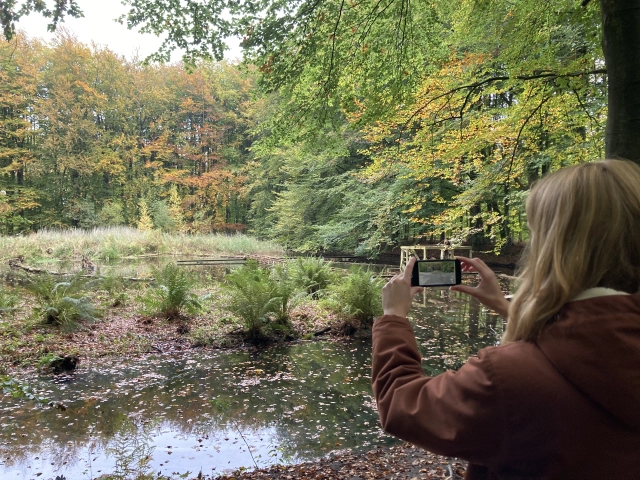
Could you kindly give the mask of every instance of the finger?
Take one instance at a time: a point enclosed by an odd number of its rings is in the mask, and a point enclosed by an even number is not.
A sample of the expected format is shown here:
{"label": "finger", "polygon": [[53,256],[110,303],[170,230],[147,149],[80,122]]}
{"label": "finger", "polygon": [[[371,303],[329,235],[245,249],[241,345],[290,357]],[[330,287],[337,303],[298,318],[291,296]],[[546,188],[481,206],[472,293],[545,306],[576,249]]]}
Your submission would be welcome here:
{"label": "finger", "polygon": [[479,273],[481,277],[484,276],[484,277],[493,275],[493,272],[481,259],[477,258],[455,257],[474,269]]}
{"label": "finger", "polygon": [[416,261],[417,260],[415,256],[412,256],[407,263],[407,264],[403,273],[402,272],[403,279],[409,278],[409,281],[412,275],[414,265]]}

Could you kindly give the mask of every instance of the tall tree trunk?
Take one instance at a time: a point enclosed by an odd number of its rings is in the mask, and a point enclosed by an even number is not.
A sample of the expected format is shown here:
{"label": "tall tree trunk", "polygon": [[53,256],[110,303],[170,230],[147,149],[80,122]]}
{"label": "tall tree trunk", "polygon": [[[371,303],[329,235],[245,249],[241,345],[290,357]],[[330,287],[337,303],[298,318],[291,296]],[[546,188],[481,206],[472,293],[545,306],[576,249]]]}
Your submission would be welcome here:
{"label": "tall tree trunk", "polygon": [[603,35],[603,49],[608,75],[608,116],[605,141],[607,158],[625,158],[640,164],[640,3],[636,0],[601,0]]}

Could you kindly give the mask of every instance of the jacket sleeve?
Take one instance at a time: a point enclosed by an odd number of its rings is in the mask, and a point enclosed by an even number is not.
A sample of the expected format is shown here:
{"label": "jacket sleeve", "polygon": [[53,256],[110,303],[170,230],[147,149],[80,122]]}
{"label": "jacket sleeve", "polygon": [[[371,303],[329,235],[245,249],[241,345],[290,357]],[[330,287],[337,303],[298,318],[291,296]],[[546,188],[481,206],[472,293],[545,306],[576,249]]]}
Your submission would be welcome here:
{"label": "jacket sleeve", "polygon": [[427,377],[422,370],[421,361],[412,327],[407,319],[394,316],[383,316],[374,323],[373,336],[372,384],[383,429],[390,434],[441,455],[463,458],[479,465],[490,465],[495,458],[504,458],[504,450],[508,444],[506,416],[503,410],[504,404],[491,362],[491,348],[485,349],[457,371],[448,371],[435,377]]}

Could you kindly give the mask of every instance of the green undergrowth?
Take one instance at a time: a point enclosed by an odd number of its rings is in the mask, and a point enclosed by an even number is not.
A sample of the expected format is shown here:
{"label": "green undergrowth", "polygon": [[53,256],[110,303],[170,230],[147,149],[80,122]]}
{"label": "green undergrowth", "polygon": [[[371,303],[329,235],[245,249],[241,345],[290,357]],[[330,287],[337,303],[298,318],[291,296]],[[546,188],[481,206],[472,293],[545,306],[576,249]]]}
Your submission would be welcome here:
{"label": "green undergrowth", "polygon": [[257,263],[251,262],[225,277],[225,288],[230,297],[227,309],[241,320],[244,327],[244,332],[250,341],[257,342],[265,339],[292,336],[291,320],[290,315],[293,308],[304,300],[319,300],[321,305],[336,313],[344,323],[340,330],[346,333],[353,333],[359,329],[370,327],[375,317],[382,313],[381,302],[381,289],[384,282],[367,269],[355,268],[346,273],[341,274],[332,270],[330,265],[321,259],[309,258],[295,260],[271,269],[261,268]]}
{"label": "green undergrowth", "polygon": [[140,298],[146,309],[146,313],[160,315],[170,320],[179,319],[182,314],[193,315],[199,312],[202,308],[202,301],[206,299],[198,297],[193,291],[195,287],[195,282],[191,275],[183,268],[174,263],[168,263],[163,268],[157,267],[152,268],[152,273],[154,280],[153,286],[147,289]]}
{"label": "green undergrowth", "polygon": [[343,318],[349,331],[371,327],[375,318],[382,314],[382,306],[381,291],[385,282],[369,270],[357,266],[350,269],[349,273],[339,281],[329,286],[329,291],[325,301],[327,306]]}
{"label": "green undergrowth", "polygon": [[94,306],[91,300],[85,293],[93,288],[98,280],[88,280],[78,275],[72,276],[65,279],[57,278],[49,274],[38,274],[29,276],[27,287],[35,297],[36,303],[33,314],[45,324],[56,326],[65,332],[70,332],[78,329],[81,325],[97,321],[101,314]]}
{"label": "green undergrowth", "polygon": [[184,267],[171,263],[153,270],[153,279],[138,281],[116,275],[87,277],[83,271],[73,276],[42,274],[25,274],[15,283],[24,286],[0,287],[0,361],[5,365],[29,365],[45,368],[57,359],[72,355],[80,356],[127,355],[193,346],[221,348],[312,338],[329,333],[351,334],[360,329],[366,329],[380,312],[380,291],[382,283],[372,272],[358,267],[349,271],[333,269],[330,263],[316,258],[300,258],[266,268],[252,261],[220,277],[216,274],[194,275]]}

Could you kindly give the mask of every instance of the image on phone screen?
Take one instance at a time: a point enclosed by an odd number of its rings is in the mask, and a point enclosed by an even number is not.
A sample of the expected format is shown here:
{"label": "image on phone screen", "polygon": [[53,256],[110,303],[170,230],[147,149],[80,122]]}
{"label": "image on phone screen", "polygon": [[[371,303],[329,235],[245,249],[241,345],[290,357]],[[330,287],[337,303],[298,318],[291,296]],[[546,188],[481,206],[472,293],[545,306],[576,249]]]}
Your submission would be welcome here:
{"label": "image on phone screen", "polygon": [[460,270],[459,261],[455,260],[429,260],[425,261],[417,261],[414,267],[413,278],[412,284],[420,286],[438,286],[455,285],[460,283]]}

